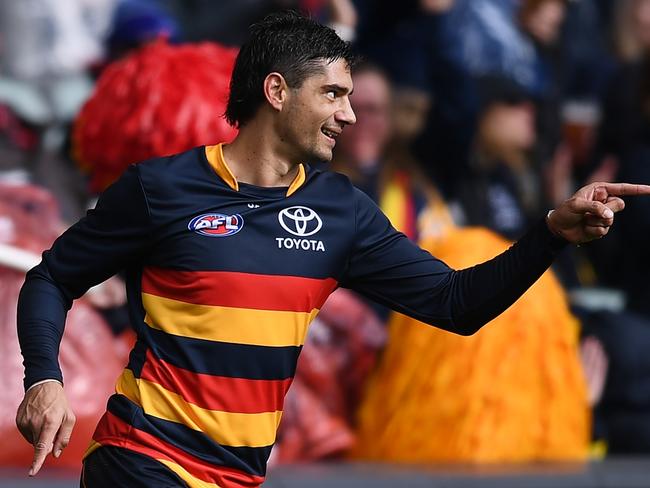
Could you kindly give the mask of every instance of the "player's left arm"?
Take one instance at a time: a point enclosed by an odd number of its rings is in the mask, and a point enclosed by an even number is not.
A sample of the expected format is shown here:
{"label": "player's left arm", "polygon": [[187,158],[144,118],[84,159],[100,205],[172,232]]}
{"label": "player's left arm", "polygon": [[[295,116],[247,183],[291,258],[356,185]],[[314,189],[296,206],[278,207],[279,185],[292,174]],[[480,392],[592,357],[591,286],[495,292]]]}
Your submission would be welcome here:
{"label": "player's left arm", "polygon": [[547,218],[547,224],[552,232],[575,244],[580,244],[605,236],[614,222],[614,215],[625,208],[625,203],[621,197],[630,196],[650,195],[650,186],[634,184],[597,182],[586,186],[577,191],[571,198],[565,201],[556,209],[550,212]]}
{"label": "player's left arm", "polygon": [[613,222],[614,214],[625,207],[621,196],[650,194],[650,187],[642,185],[595,183],[581,189],[570,199],[564,202],[545,219],[541,219],[520,239],[507,250],[489,261],[461,270],[454,270],[414,244],[394,229],[380,210],[365,195],[358,193],[356,207],[357,218],[355,247],[341,285],[355,290],[393,309],[427,323],[463,335],[470,335],[512,305],[550,266],[559,252],[570,243],[583,243],[604,236]]}

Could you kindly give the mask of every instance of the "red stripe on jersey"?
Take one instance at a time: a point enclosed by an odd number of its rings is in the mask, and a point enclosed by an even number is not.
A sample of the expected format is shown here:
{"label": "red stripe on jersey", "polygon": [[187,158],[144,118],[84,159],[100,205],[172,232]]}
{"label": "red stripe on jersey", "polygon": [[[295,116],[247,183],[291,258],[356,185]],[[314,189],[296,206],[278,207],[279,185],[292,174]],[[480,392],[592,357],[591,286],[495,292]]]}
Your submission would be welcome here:
{"label": "red stripe on jersey", "polygon": [[93,438],[97,442],[102,445],[112,445],[132,450],[155,459],[162,459],[173,462],[181,466],[194,477],[209,483],[215,483],[222,488],[228,488],[257,487],[264,481],[263,477],[251,475],[231,468],[211,464],[197,458],[172,445],[145,432],[135,428],[109,412],[106,412],[100,421]]}
{"label": "red stripe on jersey", "polygon": [[185,400],[202,408],[235,413],[258,413],[279,411],[283,409],[284,397],[292,381],[292,377],[282,380],[256,380],[241,378],[235,378],[196,373],[177,367],[158,358],[148,351],[145,362],[140,374],[140,378],[156,383],[168,390],[178,394]]}
{"label": "red stripe on jersey", "polygon": [[240,308],[304,312],[310,312],[321,307],[329,295],[337,287],[337,281],[331,278],[321,279],[300,277],[217,271],[180,271],[161,268],[148,267],[143,270],[142,285],[142,292],[162,297],[199,305],[211,305]]}

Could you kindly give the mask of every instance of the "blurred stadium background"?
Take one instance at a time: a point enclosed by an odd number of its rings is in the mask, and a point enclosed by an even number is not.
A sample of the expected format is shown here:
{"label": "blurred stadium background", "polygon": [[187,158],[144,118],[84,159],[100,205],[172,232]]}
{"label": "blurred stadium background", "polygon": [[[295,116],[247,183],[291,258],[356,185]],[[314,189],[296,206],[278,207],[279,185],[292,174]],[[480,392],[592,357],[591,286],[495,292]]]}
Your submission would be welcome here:
{"label": "blurred stadium background", "polygon": [[[51,461],[35,480],[25,477],[32,450],[14,428],[15,411],[23,396],[21,360],[15,330],[16,301],[25,273],[62,230],[79,218],[129,163],[231,139],[236,133],[222,118],[233,61],[251,23],[273,11],[293,8],[320,20],[352,43],[365,60],[353,73],[355,88],[351,101],[359,122],[339,138],[331,169],[345,173],[378,203],[398,229],[453,267],[471,266],[502,251],[530,225],[583,184],[598,180],[650,184],[650,0],[66,0],[0,0],[0,487],[76,487],[81,457],[134,340],[124,305],[126,297],[120,275],[89,291],[71,311],[60,355],[67,391],[78,419],[73,442],[59,461]],[[630,201],[608,238],[567,252],[521,300],[474,337],[457,337],[393,313],[342,289],[333,294],[312,326],[286,406],[266,486],[553,487],[650,487],[650,324],[650,201]]]}

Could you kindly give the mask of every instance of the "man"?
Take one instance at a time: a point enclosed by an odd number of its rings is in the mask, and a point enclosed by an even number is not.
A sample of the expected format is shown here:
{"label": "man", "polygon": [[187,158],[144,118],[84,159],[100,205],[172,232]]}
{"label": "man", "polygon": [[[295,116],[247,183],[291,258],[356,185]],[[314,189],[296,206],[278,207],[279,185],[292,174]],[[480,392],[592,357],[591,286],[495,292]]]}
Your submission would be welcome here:
{"label": "man", "polygon": [[487,263],[456,272],[396,232],[376,206],[341,175],[310,170],[302,161],[330,160],[337,135],[356,119],[347,98],[352,91],[350,48],[331,30],[294,14],[277,14],[252,27],[250,41],[241,48],[233,73],[226,117],[241,130],[232,144],[201,147],[175,156],[156,159],[132,167],[100,198],[97,207],[60,237],[28,276],[19,300],[19,336],[25,361],[27,392],[18,412],[17,425],[36,451],[30,474],[36,474],[50,451],[56,458],[69,440],[74,420],[63,391],[57,353],[66,313],[73,299],[119,270],[126,269],[131,320],[139,337],[85,458],[81,483],[85,487],[130,486],[252,487],[261,485],[286,394],[308,326],[329,293],[338,286],[352,288],[394,309],[459,334],[470,334],[506,308],[538,278],[568,241],[581,243],[605,235],[624,202],[617,195],[650,194],[650,186],[597,184],[585,188],[550,214],[508,251]]}

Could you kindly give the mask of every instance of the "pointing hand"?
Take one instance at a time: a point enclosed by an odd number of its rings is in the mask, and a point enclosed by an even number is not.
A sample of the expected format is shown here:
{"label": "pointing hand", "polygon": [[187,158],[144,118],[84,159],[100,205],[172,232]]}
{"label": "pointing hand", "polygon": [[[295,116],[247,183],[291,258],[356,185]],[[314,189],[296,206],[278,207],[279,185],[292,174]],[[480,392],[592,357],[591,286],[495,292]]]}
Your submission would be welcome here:
{"label": "pointing hand", "polygon": [[580,189],[569,199],[565,201],[548,215],[547,224],[550,230],[556,234],[575,244],[583,243],[600,238],[607,234],[614,220],[614,213],[621,211],[626,205],[621,197],[630,196],[650,195],[650,186],[633,184],[596,182],[588,185]]}

